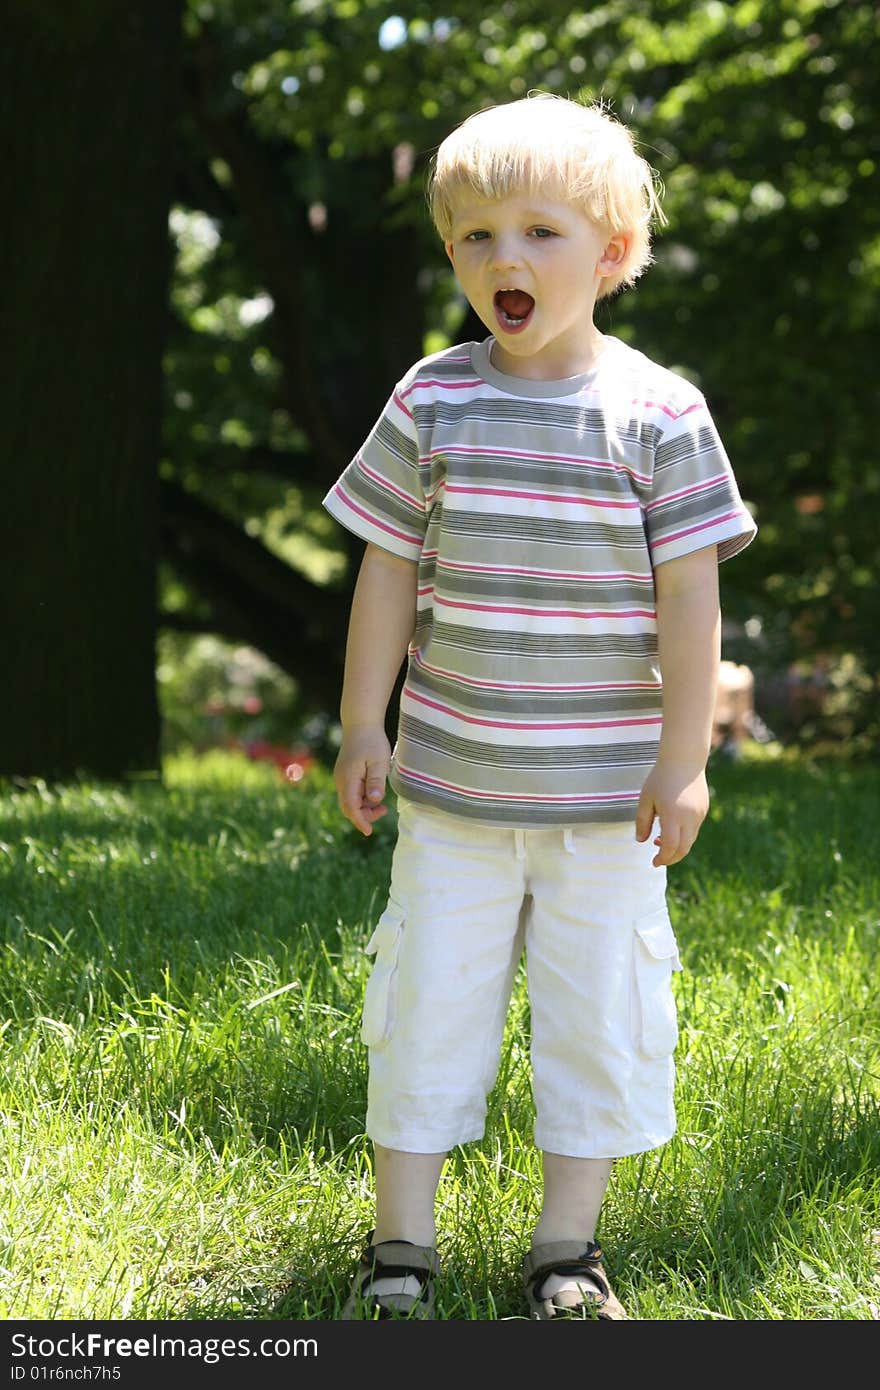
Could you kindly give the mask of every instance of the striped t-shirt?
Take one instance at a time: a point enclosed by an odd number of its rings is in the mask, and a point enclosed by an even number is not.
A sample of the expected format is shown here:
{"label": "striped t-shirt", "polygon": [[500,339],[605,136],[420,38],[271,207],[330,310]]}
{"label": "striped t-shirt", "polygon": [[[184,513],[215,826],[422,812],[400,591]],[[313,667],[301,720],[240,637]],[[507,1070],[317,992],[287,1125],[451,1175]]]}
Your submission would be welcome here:
{"label": "striped t-shirt", "polygon": [[694,385],[611,336],[590,373],[558,382],[502,375],[490,362],[493,339],[456,346],[422,359],[401,378],[364,445],[323,501],[329,513],[360,538],[419,563],[417,626],[410,646],[390,780],[395,792],[423,806],[484,822],[524,827],[630,820],[655,757],[662,723],[653,570],[663,562],[715,544],[722,560],[745,548],[756,532],[704,399]]}

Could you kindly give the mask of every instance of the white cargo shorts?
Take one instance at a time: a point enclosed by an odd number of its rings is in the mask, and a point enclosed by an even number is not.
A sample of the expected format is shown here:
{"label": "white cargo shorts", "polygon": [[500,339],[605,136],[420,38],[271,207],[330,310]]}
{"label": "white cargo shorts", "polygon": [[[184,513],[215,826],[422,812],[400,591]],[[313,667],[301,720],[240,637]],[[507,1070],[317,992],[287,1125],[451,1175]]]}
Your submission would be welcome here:
{"label": "white cargo shorts", "polygon": [[524,948],[530,1010],[530,1050],[535,1111],[534,1142],[542,1150],[571,1157],[614,1158],[663,1145],[675,1131],[673,1051],[679,1034],[671,973],[682,969],[666,903],[666,871],[651,865],[655,846],[636,842],[632,823],[521,830],[478,825],[401,800],[388,903],[365,949],[375,957],[364,994],[361,1038],[369,1050],[367,1136],[382,1146],[407,1152],[438,1153],[483,1137],[488,1097],[496,1081],[513,982]]}

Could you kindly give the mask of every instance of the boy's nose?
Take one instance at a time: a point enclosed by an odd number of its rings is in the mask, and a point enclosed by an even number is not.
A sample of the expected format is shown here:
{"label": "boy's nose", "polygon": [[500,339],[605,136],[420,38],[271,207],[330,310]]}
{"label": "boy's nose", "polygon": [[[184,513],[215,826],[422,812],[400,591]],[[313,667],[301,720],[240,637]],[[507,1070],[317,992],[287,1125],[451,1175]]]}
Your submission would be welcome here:
{"label": "boy's nose", "polygon": [[519,250],[513,241],[499,239],[494,242],[491,261],[492,267],[499,270],[517,268],[521,263],[521,258]]}

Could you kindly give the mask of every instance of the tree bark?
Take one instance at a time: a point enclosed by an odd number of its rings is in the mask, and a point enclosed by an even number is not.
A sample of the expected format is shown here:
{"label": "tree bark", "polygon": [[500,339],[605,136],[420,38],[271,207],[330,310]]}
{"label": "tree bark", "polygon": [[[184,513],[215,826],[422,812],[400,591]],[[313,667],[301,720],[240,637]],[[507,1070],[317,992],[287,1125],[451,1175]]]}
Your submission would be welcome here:
{"label": "tree bark", "polygon": [[173,133],[179,98],[181,0],[71,0],[48,13],[28,0],[15,0],[6,10],[0,65],[4,142],[0,173],[7,183],[0,269],[3,300],[0,391],[8,539],[1,549],[5,668],[0,736],[0,775],[54,779],[80,774],[114,780],[159,770],[159,720],[155,682],[156,584],[162,353],[166,326],[170,247],[167,222],[173,175]]}
{"label": "tree bark", "polygon": [[210,620],[200,626],[232,641],[251,644],[296,680],[303,701],[313,710],[335,709],[341,685],[349,599],[330,588],[320,588],[294,570],[236,524],[172,481],[161,483],[161,528],[163,553],[178,574],[211,608]]}

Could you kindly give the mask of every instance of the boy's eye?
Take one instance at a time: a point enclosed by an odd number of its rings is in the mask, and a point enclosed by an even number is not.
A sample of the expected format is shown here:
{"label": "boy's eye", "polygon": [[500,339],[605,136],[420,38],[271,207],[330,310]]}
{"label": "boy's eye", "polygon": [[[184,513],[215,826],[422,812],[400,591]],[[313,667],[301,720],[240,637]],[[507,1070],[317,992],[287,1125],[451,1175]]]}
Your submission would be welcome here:
{"label": "boy's eye", "polygon": [[532,233],[531,234],[537,238],[547,238],[552,237],[556,234],[552,230],[546,227],[541,226],[532,229]]}
{"label": "boy's eye", "polygon": [[475,230],[465,235],[464,240],[467,241],[478,241],[488,238],[489,234],[486,230]]}

